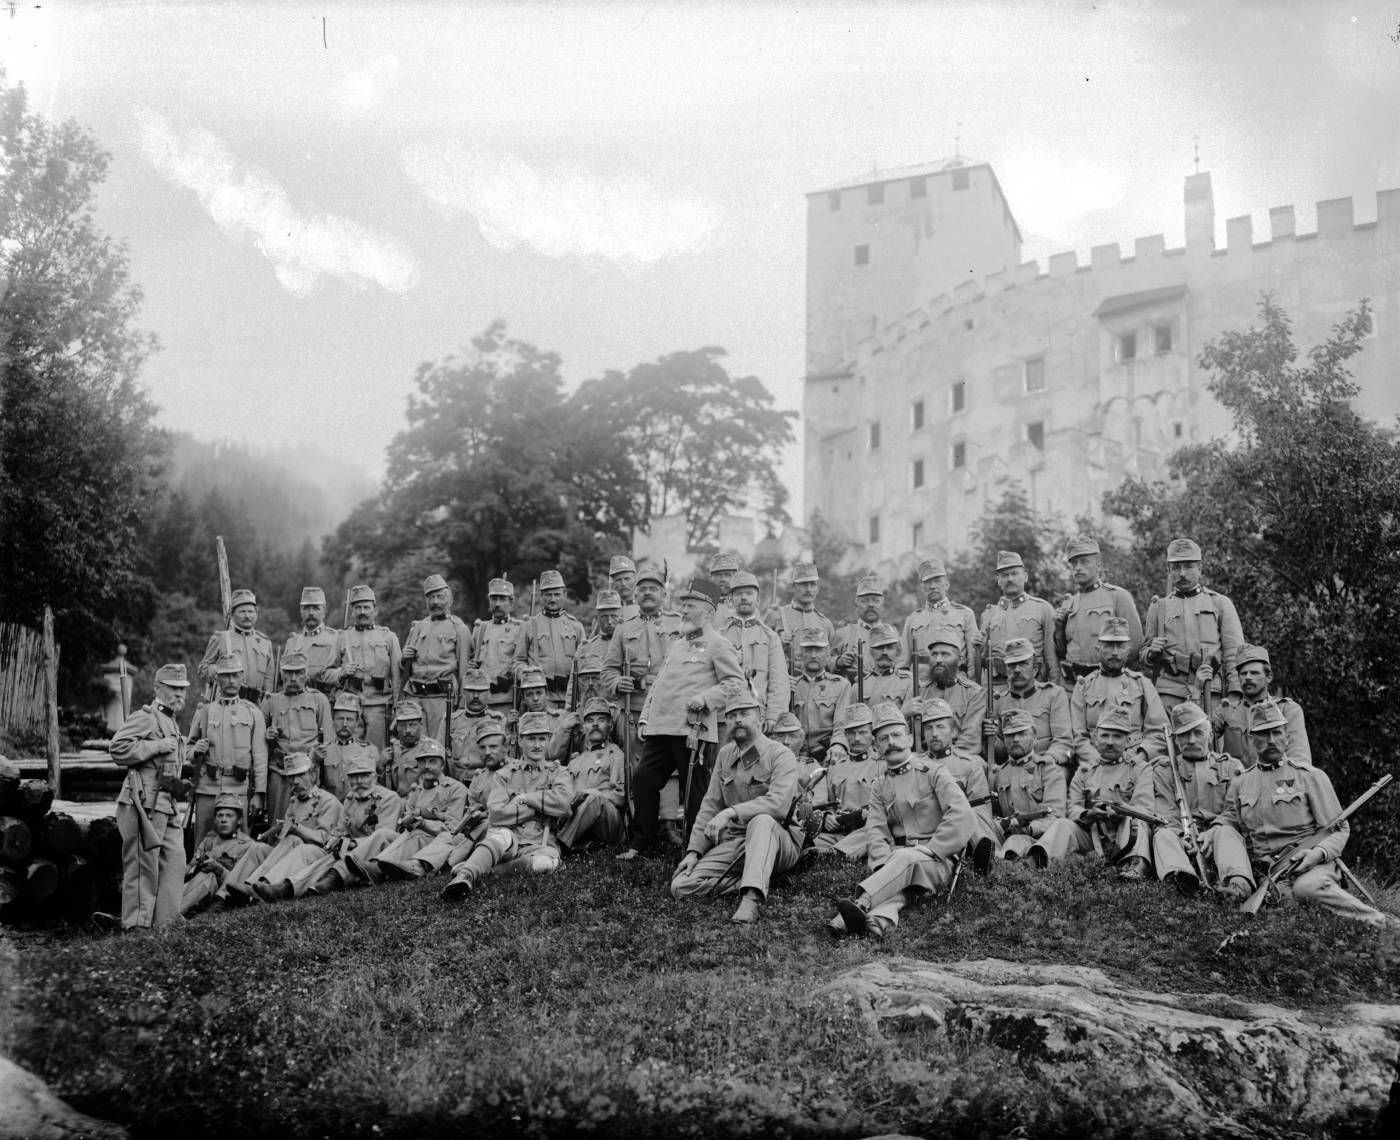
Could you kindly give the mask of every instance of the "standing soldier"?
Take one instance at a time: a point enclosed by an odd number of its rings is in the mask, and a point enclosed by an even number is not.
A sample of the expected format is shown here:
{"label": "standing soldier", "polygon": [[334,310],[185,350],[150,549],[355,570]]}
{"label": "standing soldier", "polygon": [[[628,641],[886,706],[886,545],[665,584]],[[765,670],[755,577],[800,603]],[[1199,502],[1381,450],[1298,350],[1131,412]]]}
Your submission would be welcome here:
{"label": "standing soldier", "polygon": [[339,634],[336,662],[341,687],[358,694],[366,741],[380,752],[388,746],[392,697],[400,688],[401,651],[398,636],[385,626],[375,624],[377,610],[374,592],[367,584],[352,586],[349,596],[352,626]]}
{"label": "standing soldier", "polygon": [[793,692],[795,711],[804,728],[806,753],[818,761],[822,760],[831,741],[835,725],[854,699],[852,686],[846,679],[826,670],[829,648],[827,632],[818,625],[803,629],[797,636],[802,672],[795,682]]}
{"label": "standing soldier", "polygon": [[724,631],[733,616],[733,611],[730,595],[734,579],[741,569],[738,559],[733,553],[722,551],[713,556],[709,566],[708,576],[720,589],[720,600],[716,608],[714,628],[719,631]]}
{"label": "standing soldier", "polygon": [[863,680],[865,702],[873,709],[889,702],[903,709],[913,696],[912,675],[908,669],[896,666],[900,649],[900,636],[893,626],[881,622],[868,631],[867,652],[873,664]]}
{"label": "standing soldier", "polygon": [[1131,639],[1127,620],[1111,616],[1104,620],[1099,637],[1099,667],[1078,676],[1070,700],[1070,715],[1073,753],[1080,765],[1091,765],[1100,761],[1099,753],[1093,741],[1098,720],[1110,709],[1124,709],[1130,727],[1132,751],[1146,764],[1165,751],[1166,712],[1151,681],[1126,665]]}
{"label": "standing soldier", "polygon": [[258,615],[256,599],[252,590],[240,589],[232,592],[230,616],[231,627],[212,636],[198,670],[199,678],[211,686],[217,682],[217,663],[220,657],[231,653],[239,658],[243,666],[244,686],[238,695],[257,704],[276,688],[272,643],[269,638],[255,627]]}
{"label": "standing soldier", "polygon": [[327,746],[326,755],[322,765],[322,786],[343,802],[349,789],[349,775],[352,763],[360,757],[366,758],[373,769],[380,763],[380,752],[375,746],[359,739],[356,731],[361,721],[361,707],[359,699],[353,692],[343,691],[336,695],[332,712],[334,738]]}
{"label": "standing soldier", "polygon": [[977,628],[976,616],[969,607],[950,601],[948,597],[948,576],[943,561],[932,557],[919,565],[920,582],[925,595],[925,606],[906,617],[902,632],[904,663],[914,672],[916,689],[928,684],[928,645],[936,637],[956,638],[960,668],[972,669],[972,649]]}
{"label": "standing soldier", "polygon": [[283,654],[300,653],[307,658],[307,686],[330,697],[334,695],[339,672],[336,667],[339,650],[338,631],[325,625],[326,604],[324,591],[321,587],[309,586],[303,588],[300,603],[302,629],[291,632],[284,647]]}
{"label": "standing soldier", "polygon": [[1055,645],[1059,661],[1063,684],[1071,689],[1078,676],[1098,666],[1099,633],[1105,620],[1112,617],[1126,621],[1129,632],[1127,663],[1136,665],[1143,637],[1142,625],[1134,599],[1127,589],[1103,581],[1100,546],[1093,538],[1081,536],[1070,543],[1066,554],[1076,590],[1056,611]]}
{"label": "standing soldier", "polygon": [[219,691],[216,701],[201,705],[194,714],[188,738],[191,754],[200,770],[196,790],[195,841],[200,842],[213,826],[217,800],[227,795],[236,795],[241,799],[240,815],[247,818],[262,809],[268,781],[268,754],[265,719],[258,706],[238,695],[243,689],[243,668],[241,659],[233,653],[222,657],[216,666]]}
{"label": "standing soldier", "polygon": [[408,674],[401,693],[413,696],[419,703],[423,718],[425,734],[446,743],[451,712],[460,696],[473,653],[471,632],[462,620],[451,613],[452,593],[442,575],[434,574],[425,579],[422,586],[429,610],[428,616],[413,622],[402,651],[402,660],[408,663]]}
{"label": "standing soldier", "polygon": [[832,648],[835,658],[833,670],[854,682],[860,672],[870,673],[875,665],[871,645],[872,632],[881,623],[885,599],[884,588],[878,576],[868,573],[860,579],[857,585],[855,602],[858,617],[856,621],[846,623],[835,632],[832,641]]}
{"label": "standing soldier", "polygon": [[463,689],[464,701],[462,707],[452,715],[450,734],[451,746],[448,757],[447,771],[453,778],[466,782],[482,764],[477,744],[477,735],[481,722],[496,717],[488,705],[490,685],[486,675],[479,670],[470,670],[466,676]]}
{"label": "standing soldier", "polygon": [[[1240,692],[1228,695],[1214,709],[1211,718],[1213,734],[1220,737],[1221,746],[1224,751],[1240,760],[1245,768],[1253,768],[1257,762],[1248,725],[1249,711],[1259,702],[1270,698],[1269,690],[1273,677],[1269,652],[1264,646],[1248,645],[1241,648],[1236,660]],[[1312,755],[1303,711],[1297,702],[1286,696],[1272,698],[1286,721],[1288,733],[1288,754],[1312,764]]]}
{"label": "standing soldier", "polygon": [[183,707],[189,685],[184,664],[165,664],[156,671],[152,703],[131,713],[113,736],[109,756],[126,771],[116,810],[117,827],[122,841],[122,928],[163,927],[179,918],[186,862],[183,828],[175,821],[186,810],[193,771],[186,766],[183,742],[175,719]]}
{"label": "standing soldier", "polygon": [[798,562],[793,567],[791,580],[793,591],[791,604],[774,608],[765,619],[765,625],[777,632],[788,657],[790,672],[796,673],[801,652],[796,637],[802,631],[811,628],[820,628],[826,636],[828,645],[834,637],[835,627],[831,620],[816,610],[815,603],[820,587],[820,579],[815,562]]}
{"label": "standing soldier", "polygon": [[614,714],[605,701],[595,698],[583,705],[582,716],[585,749],[567,762],[573,790],[569,820],[559,828],[558,837],[562,847],[573,850],[593,840],[611,845],[621,841],[625,834],[622,812],[625,792],[622,750],[610,740]]}
{"label": "standing soldier", "polygon": [[276,822],[282,819],[287,809],[290,793],[289,774],[286,769],[286,761],[293,753],[307,753],[318,768],[327,754],[327,741],[333,734],[331,706],[323,693],[305,688],[307,660],[301,653],[286,653],[281,660],[283,689],[270,695],[264,703],[263,710],[269,749],[268,810],[270,821]]}
{"label": "standing soldier", "polygon": [[513,679],[513,661],[521,623],[512,613],[515,597],[514,586],[505,576],[491,579],[488,585],[489,618],[477,619],[472,629],[472,659],[487,678],[490,690],[487,702],[492,710],[503,714],[514,706]]}
{"label": "standing soldier", "polygon": [[734,648],[749,684],[759,703],[765,732],[789,707],[791,683],[781,641],[777,634],[757,618],[759,589],[756,577],[747,571],[739,571],[733,577],[729,594],[733,615],[722,631]]}
{"label": "standing soldier", "polygon": [[[1067,795],[1064,769],[1054,756],[1045,753],[1036,747],[1037,731],[1031,716],[1021,708],[1013,708],[1002,716],[1001,731],[1004,742],[1005,762],[993,766],[989,782],[1003,839],[1002,858],[1014,859],[1024,856],[1055,822],[1066,815]],[[1042,847],[1035,852],[1038,866],[1046,865]],[[1063,690],[1057,690],[1063,701]]]}
{"label": "standing soldier", "polygon": [[565,703],[574,657],[586,637],[581,622],[563,609],[565,588],[562,575],[556,570],[549,570],[540,575],[539,582],[541,612],[526,619],[520,626],[513,661],[517,681],[526,669],[538,669],[544,674],[550,705],[558,709]]}
{"label": "standing soldier", "polygon": [[969,679],[959,668],[959,635],[955,630],[933,634],[928,643],[929,665],[929,681],[920,694],[922,701],[941,700],[951,708],[953,714],[954,746],[958,751],[979,755],[982,749],[983,721],[986,710],[986,694],[983,686]]}
{"label": "standing soldier", "polygon": [[399,703],[394,720],[395,737],[382,755],[382,782],[401,797],[407,795],[409,790],[419,779],[421,765],[420,759],[424,722],[422,710],[417,701],[404,700]]}
{"label": "standing soldier", "polygon": [[1007,639],[1020,638],[1030,641],[1040,666],[1038,680],[1059,684],[1061,676],[1054,640],[1056,613],[1048,601],[1026,593],[1027,573],[1021,555],[1010,551],[997,551],[996,581],[1003,594],[997,603],[988,606],[984,612],[980,629],[973,639],[979,659],[974,673],[981,679],[985,673],[985,655],[990,653],[994,688],[1005,688],[1005,668],[1002,656]]}
{"label": "standing soldier", "polygon": [[594,656],[600,659],[604,656],[621,619],[622,604],[621,597],[615,591],[608,589],[598,591],[595,602],[595,617],[592,631],[579,647],[578,656]]}
{"label": "standing soldier", "polygon": [[[1034,753],[1047,757],[1066,768],[1072,765],[1072,734],[1069,702],[1061,686],[1035,680],[1037,671],[1034,650],[1025,639],[1013,639],[1007,642],[1004,653],[1008,674],[1008,686],[993,700],[994,716],[983,723],[984,737],[997,737],[998,717],[1002,719],[1001,734],[1005,738],[1004,720],[1009,711],[1014,709],[1025,713],[1034,733]],[[998,747],[995,754],[1001,759],[1002,749]]]}
{"label": "standing soldier", "polygon": [[1167,557],[1172,593],[1150,603],[1143,635],[1148,639],[1142,652],[1143,663],[1150,669],[1159,693],[1167,708],[1188,699],[1208,707],[1223,692],[1239,692],[1236,657],[1244,642],[1241,625],[1232,600],[1201,585],[1201,549],[1193,540],[1180,538],[1169,543]]}
{"label": "standing soldier", "polygon": [[631,558],[623,555],[615,555],[610,559],[609,575],[612,588],[620,597],[622,605],[620,620],[625,621],[637,615],[638,609],[636,598],[637,566]]}

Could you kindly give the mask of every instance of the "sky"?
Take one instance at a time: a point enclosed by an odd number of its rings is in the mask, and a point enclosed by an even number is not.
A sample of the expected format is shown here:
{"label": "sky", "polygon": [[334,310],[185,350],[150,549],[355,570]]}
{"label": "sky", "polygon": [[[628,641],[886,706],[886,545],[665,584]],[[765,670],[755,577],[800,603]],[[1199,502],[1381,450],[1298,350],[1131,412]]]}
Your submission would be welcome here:
{"label": "sky", "polygon": [[[800,410],[803,366],[805,193],[861,173],[963,154],[993,164],[1025,237],[1024,260],[1109,242],[1162,232],[1169,247],[1182,244],[1182,182],[1198,152],[1213,181],[1220,242],[1226,218],[1247,213],[1264,236],[1270,206],[1296,205],[1299,233],[1313,229],[1316,200],[1353,196],[1358,222],[1374,218],[1376,190],[1400,186],[1400,3],[1270,3],[600,4],[67,3],[0,6],[0,57],[10,82],[24,81],[34,111],[83,123],[113,156],[95,211],[101,227],[129,244],[133,276],[146,294],[140,320],[163,344],[143,375],[167,425],[206,439],[233,439],[333,453],[378,476],[420,363],[456,352],[498,316],[515,336],[560,353],[568,384],[705,344],[726,347],[732,371],[759,376],[783,407]],[[801,456],[792,448],[781,469],[801,510]]]}

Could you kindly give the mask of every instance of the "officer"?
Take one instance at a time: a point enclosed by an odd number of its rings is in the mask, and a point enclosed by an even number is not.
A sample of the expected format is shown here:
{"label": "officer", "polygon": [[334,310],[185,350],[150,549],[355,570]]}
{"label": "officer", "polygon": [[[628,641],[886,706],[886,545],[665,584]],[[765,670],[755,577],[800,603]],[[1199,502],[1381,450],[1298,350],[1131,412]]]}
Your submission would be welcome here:
{"label": "officer", "polygon": [[1155,598],[1147,611],[1142,657],[1167,708],[1188,699],[1196,701],[1204,689],[1216,700],[1222,692],[1240,692],[1236,666],[1237,654],[1245,642],[1234,604],[1229,598],[1201,585],[1201,548],[1191,539],[1177,538],[1170,543],[1167,550],[1168,578],[1174,590],[1166,598]]}
{"label": "officer", "polygon": [[805,751],[819,761],[824,758],[836,725],[854,699],[851,682],[825,669],[829,653],[828,634],[819,626],[811,626],[800,631],[797,636],[802,672],[794,684],[793,696],[796,714],[803,725],[805,734]]}
{"label": "officer", "polygon": [[451,751],[448,760],[448,773],[459,781],[467,782],[481,766],[481,759],[476,747],[478,727],[483,720],[496,718],[488,703],[490,698],[490,683],[485,673],[479,670],[470,670],[464,679],[463,688],[464,704],[452,716],[450,733]]}
{"label": "officer", "polygon": [[759,588],[756,576],[746,571],[738,571],[732,576],[729,599],[733,614],[722,631],[733,647],[760,707],[765,731],[790,706],[791,682],[781,640],[777,634],[761,622],[757,616]]}
{"label": "officer", "polygon": [[746,925],[757,920],[759,904],[767,897],[771,876],[795,867],[801,848],[783,826],[797,788],[797,762],[791,751],[762,735],[762,713],[753,694],[744,687],[729,696],[724,706],[730,740],[720,750],[683,857],[671,881],[671,894],[677,899],[699,894],[740,894],[740,902],[730,921]]}
{"label": "officer", "polygon": [[1127,620],[1110,616],[1103,621],[1099,636],[1099,665],[1086,672],[1080,672],[1070,699],[1070,717],[1073,754],[1080,765],[1094,764],[1099,760],[1093,733],[1099,719],[1108,709],[1121,708],[1128,714],[1132,739],[1129,749],[1145,764],[1165,752],[1166,712],[1152,682],[1140,673],[1126,667],[1131,637]]}
{"label": "officer", "polygon": [[818,810],[819,829],[815,834],[813,846],[818,854],[839,854],[854,861],[864,859],[867,838],[864,833],[865,810],[884,771],[884,760],[873,752],[873,716],[869,705],[854,703],[847,707],[839,726],[842,739],[832,743],[827,753],[824,803]]}
{"label": "officer", "polygon": [[635,563],[630,557],[623,555],[615,555],[610,558],[609,575],[612,588],[620,597],[622,605],[619,620],[624,621],[636,616],[639,611],[636,597],[637,567]]}
{"label": "officer", "polygon": [[255,704],[240,697],[244,678],[242,661],[235,653],[223,656],[216,665],[218,696],[214,702],[201,705],[194,714],[187,739],[193,761],[199,768],[195,802],[195,842],[202,840],[213,827],[217,800],[230,793],[241,798],[240,816],[254,814],[262,809],[268,785],[268,756],[266,726],[262,712]]}
{"label": "officer", "polygon": [[860,883],[856,897],[837,900],[837,912],[827,923],[834,934],[866,934],[882,939],[897,924],[902,907],[920,894],[939,892],[951,882],[957,858],[974,835],[973,810],[946,766],[911,755],[912,740],[901,708],[887,704],[874,711],[875,744],[886,765],[867,812],[867,863],[872,873]]}
{"label": "officer", "polygon": [[977,755],[982,751],[982,724],[986,709],[985,689],[959,669],[961,636],[956,630],[945,629],[930,636],[927,645],[929,659],[928,680],[919,695],[923,701],[940,700],[946,703],[953,712],[954,724],[954,748],[961,752]]}
{"label": "officer", "polygon": [[425,579],[422,587],[429,611],[428,617],[416,620],[411,626],[403,648],[402,659],[407,665],[401,696],[408,694],[418,701],[424,722],[423,732],[447,745],[451,711],[456,707],[472,657],[472,636],[465,622],[450,612],[453,594],[441,574],[434,574]]}
{"label": "officer", "polygon": [[[1072,735],[1069,703],[1061,686],[1035,680],[1037,672],[1034,651],[1029,642],[1023,639],[1011,639],[1006,645],[1004,654],[1008,675],[1008,687],[994,699],[993,706],[996,715],[983,721],[983,735],[995,740],[998,728],[997,717],[1003,717],[1011,709],[1023,710],[1031,721],[1035,732],[1034,751],[1068,768],[1072,762]],[[1002,750],[998,747],[996,753],[999,758]]]}
{"label": "officer", "polygon": [[1125,588],[1104,582],[1100,546],[1092,537],[1081,536],[1072,540],[1066,552],[1075,590],[1055,611],[1055,644],[1064,686],[1071,688],[1079,675],[1099,665],[1099,637],[1104,621],[1111,617],[1126,621],[1129,634],[1127,663],[1136,666],[1143,637],[1142,624],[1134,598]]}
{"label": "officer", "polygon": [[1055,819],[1063,818],[1066,813],[1066,786],[1064,769],[1054,756],[1037,750],[1037,728],[1032,716],[1022,708],[1013,708],[1003,714],[1001,722],[1005,761],[994,765],[988,780],[1003,843],[1002,858],[1019,859],[1030,850],[1035,841],[1045,835]]}
{"label": "officer", "polygon": [[441,896],[445,901],[463,901],[482,877],[496,871],[550,873],[558,867],[561,853],[552,822],[569,814],[574,788],[568,769],[547,761],[545,755],[551,734],[550,720],[541,713],[523,713],[517,729],[522,752],[521,759],[506,764],[495,774],[487,800],[488,816],[486,833],[463,862],[458,863]]}
{"label": "officer", "polygon": [[258,612],[255,595],[251,590],[239,589],[231,593],[230,628],[216,633],[211,637],[197,672],[200,679],[211,687],[217,683],[217,663],[220,657],[230,653],[238,656],[243,666],[244,690],[238,695],[257,704],[276,688],[272,643],[267,636],[255,628]]}
{"label": "officer", "polygon": [[301,629],[292,631],[283,649],[283,656],[293,653],[303,654],[307,660],[307,686],[330,697],[336,692],[339,673],[336,662],[339,652],[339,632],[325,625],[326,601],[323,589],[315,586],[303,587],[300,601]]}
{"label": "officer", "polygon": [[346,769],[349,788],[343,801],[343,814],[339,826],[333,829],[325,856],[294,876],[294,889],[299,885],[297,877],[306,881],[306,894],[325,894],[362,883],[365,879],[351,869],[351,860],[356,861],[362,869],[396,836],[398,823],[403,807],[403,800],[396,792],[377,783],[374,760],[366,752],[350,757]]}
{"label": "officer", "polygon": [[773,608],[763,623],[778,633],[790,663],[790,672],[796,672],[801,654],[800,642],[797,635],[808,628],[819,628],[824,632],[829,646],[835,634],[834,623],[814,607],[820,588],[820,579],[815,562],[799,562],[794,565],[791,578],[792,588],[792,600],[790,604]]}
{"label": "officer", "polygon": [[610,589],[598,591],[595,601],[595,616],[592,631],[579,647],[577,657],[590,656],[602,658],[621,619],[622,603],[620,595]]}
{"label": "officer", "polygon": [[366,742],[381,752],[388,745],[393,696],[401,689],[401,648],[397,635],[385,626],[376,624],[377,610],[375,594],[367,584],[351,586],[349,595],[351,627],[340,632],[337,645],[336,665],[340,687],[358,694]]}
{"label": "officer", "polygon": [[421,877],[435,869],[431,864],[414,858],[439,836],[450,835],[458,829],[466,813],[467,789],[461,782],[445,774],[446,752],[435,738],[425,738],[421,745],[419,779],[410,789],[398,823],[398,836],[383,847],[372,859],[382,875],[395,878]]}
{"label": "officer", "polygon": [[605,701],[594,697],[582,707],[582,720],[585,749],[567,763],[573,786],[570,819],[558,829],[558,838],[562,848],[574,850],[590,842],[617,844],[624,839],[623,812],[625,791],[623,750],[610,740],[614,713]]}
{"label": "officer", "polygon": [[487,678],[490,690],[487,702],[492,709],[502,714],[513,706],[513,661],[521,623],[512,613],[515,599],[514,585],[505,577],[492,578],[488,585],[488,618],[475,620],[472,632],[472,658],[478,668]]}
{"label": "officer", "polygon": [[165,664],[155,672],[153,702],[132,712],[113,736],[109,749],[111,759],[127,770],[117,802],[116,821],[122,844],[122,928],[163,927],[179,918],[186,861],[182,823],[187,812],[194,769],[186,764],[185,746],[175,719],[184,706],[189,683],[184,664]]}
{"label": "officer", "polygon": [[221,793],[214,804],[212,831],[200,840],[190,861],[182,894],[180,914],[187,917],[212,900],[226,876],[253,842],[242,827],[245,798],[235,793]]}
{"label": "officer", "polygon": [[1028,640],[1034,649],[1040,669],[1037,679],[1059,684],[1061,675],[1054,639],[1056,617],[1054,608],[1047,600],[1026,593],[1028,574],[1019,553],[1002,550],[996,556],[996,581],[1003,594],[997,603],[987,606],[982,616],[981,627],[974,636],[973,643],[978,656],[975,672],[978,680],[986,681],[986,655],[990,654],[993,684],[998,691],[1006,686],[1005,668],[1002,657],[1007,639],[1018,638]]}
{"label": "officer", "polygon": [[986,766],[981,755],[957,750],[955,742],[957,719],[951,707],[942,699],[931,698],[917,701],[917,714],[921,721],[926,758],[946,767],[966,797],[974,813],[974,832],[968,848],[977,874],[989,874],[993,858],[1000,854],[1000,833],[993,816]]}
{"label": "officer", "polygon": [[[1252,738],[1248,728],[1248,714],[1254,705],[1270,697],[1269,691],[1273,678],[1269,651],[1264,646],[1246,645],[1241,648],[1236,660],[1240,693],[1227,695],[1214,709],[1211,718],[1213,732],[1220,740],[1222,749],[1240,760],[1246,768],[1255,766],[1257,759],[1252,747]],[[1287,753],[1312,764],[1312,755],[1303,711],[1297,702],[1286,696],[1272,698],[1286,720],[1288,732]]]}
{"label": "officer", "polygon": [[917,689],[928,684],[928,646],[935,637],[953,638],[957,647],[959,666],[965,670],[972,668],[972,649],[977,628],[976,617],[970,608],[948,600],[948,576],[943,562],[935,557],[921,563],[918,570],[921,586],[925,595],[925,605],[905,619],[902,634],[903,663],[914,672]]}
{"label": "officer", "polygon": [[873,708],[886,703],[892,703],[903,709],[913,697],[913,682],[910,670],[897,666],[900,648],[899,634],[890,624],[878,623],[869,631],[866,649],[873,665],[860,686],[856,686],[857,692],[863,687],[865,702]]}
{"label": "officer", "polygon": [[266,698],[262,710],[265,721],[269,752],[269,768],[267,808],[271,822],[281,821],[288,804],[289,778],[285,765],[286,758],[295,753],[307,753],[318,767],[328,754],[326,742],[333,734],[331,706],[323,693],[305,688],[307,661],[300,653],[285,653],[280,662],[284,688]]}
{"label": "officer", "polygon": [[357,730],[361,721],[361,707],[359,699],[353,691],[341,691],[336,695],[332,713],[334,739],[328,744],[322,766],[321,784],[324,788],[343,802],[349,789],[349,772],[351,763],[356,757],[364,756],[372,768],[377,767],[381,756],[378,749],[358,738]]}
{"label": "officer", "polygon": [[382,782],[401,796],[407,796],[409,789],[419,780],[421,747],[423,738],[423,713],[417,701],[403,699],[398,706],[394,720],[395,737],[382,755]]}
{"label": "officer", "polygon": [[562,575],[557,570],[546,570],[539,578],[541,612],[524,620],[519,631],[513,661],[514,669],[517,679],[526,668],[539,669],[545,677],[550,705],[556,709],[565,703],[574,658],[586,637],[581,622],[563,609],[565,588]]}
{"label": "officer", "polygon": [[873,574],[865,574],[857,583],[855,601],[857,620],[841,626],[833,635],[832,648],[835,659],[833,670],[854,682],[860,672],[869,673],[876,668],[871,646],[874,630],[881,624],[885,598],[884,587],[879,577]]}

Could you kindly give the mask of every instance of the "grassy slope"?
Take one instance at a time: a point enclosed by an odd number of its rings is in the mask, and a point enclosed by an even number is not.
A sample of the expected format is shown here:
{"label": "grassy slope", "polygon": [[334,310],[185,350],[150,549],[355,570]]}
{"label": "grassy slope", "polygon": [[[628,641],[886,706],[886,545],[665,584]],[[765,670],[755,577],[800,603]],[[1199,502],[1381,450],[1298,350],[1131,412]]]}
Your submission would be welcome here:
{"label": "grassy slope", "polygon": [[[885,1131],[963,1135],[1152,1133],[1150,1114],[1087,1077],[1072,1084],[992,1046],[915,1029],[878,1042],[855,1015],[813,998],[813,990],[840,970],[884,954],[951,960],[989,956],[1093,965],[1144,988],[1233,995],[1307,1009],[1351,1001],[1400,1002],[1400,955],[1395,938],[1293,907],[1249,919],[1204,900],[1182,900],[1160,885],[1125,885],[1088,860],[1040,874],[1009,866],[988,882],[965,875],[953,904],[924,903],[886,944],[830,939],[820,926],[833,896],[848,892],[858,875],[849,865],[823,864],[776,892],[754,929],[730,926],[731,899],[675,903],[665,891],[666,867],[655,861],[620,866],[601,852],[570,862],[554,877],[494,881],[458,908],[438,902],[439,879],[197,919],[165,934],[98,938],[78,932],[23,935],[0,1000],[0,1045],[80,1109],[131,1125],[138,1136],[195,1132],[202,1124],[247,1135],[454,1136],[466,1122],[502,1133],[561,1135],[588,1125],[607,1135],[865,1135]],[[1246,926],[1251,932],[1215,955],[1225,936]],[[1256,1120],[1270,1133],[1287,1134],[1286,1120]]]}

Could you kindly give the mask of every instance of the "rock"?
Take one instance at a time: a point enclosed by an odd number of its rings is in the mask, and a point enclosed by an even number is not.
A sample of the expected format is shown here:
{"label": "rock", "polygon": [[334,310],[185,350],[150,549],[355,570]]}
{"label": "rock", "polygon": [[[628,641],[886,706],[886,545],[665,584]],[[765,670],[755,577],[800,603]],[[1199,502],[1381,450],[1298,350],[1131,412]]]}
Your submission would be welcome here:
{"label": "rock", "polygon": [[1142,1105],[1151,1118],[1185,1132],[1251,1135],[1261,1117],[1288,1120],[1302,1128],[1384,1111],[1390,1100],[1400,1061],[1400,1006],[1352,1004],[1327,1013],[1303,1014],[1272,1005],[1245,1003],[1224,994],[1163,994],[1123,987],[1097,969],[1062,965],[1029,965],[993,959],[947,963],[891,958],[868,963],[840,974],[821,992],[854,1005],[882,1037],[914,1026],[940,1028],[952,1036],[1014,1052],[1018,1063],[1052,1069],[1068,1066],[1090,1069]]}
{"label": "rock", "polygon": [[41,1079],[5,1058],[0,1056],[0,1140],[126,1140],[128,1133],[119,1126],[78,1113],[51,1092]]}

